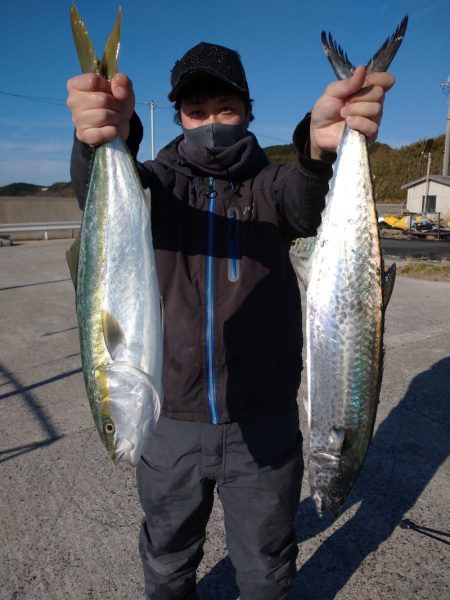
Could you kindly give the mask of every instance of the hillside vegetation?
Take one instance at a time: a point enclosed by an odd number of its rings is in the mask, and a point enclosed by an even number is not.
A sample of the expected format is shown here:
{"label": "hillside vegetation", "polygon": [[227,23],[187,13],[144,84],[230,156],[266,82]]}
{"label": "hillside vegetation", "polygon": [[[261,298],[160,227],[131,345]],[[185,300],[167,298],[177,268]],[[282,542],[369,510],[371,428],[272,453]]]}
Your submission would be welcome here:
{"label": "hillside vegetation", "polygon": [[[378,201],[400,203],[406,201],[406,190],[402,190],[400,186],[426,175],[427,165],[427,155],[422,155],[426,140],[420,140],[412,144],[395,149],[385,144],[377,142],[371,144],[369,149],[372,171],[375,181],[375,190]],[[296,160],[294,145],[285,145],[271,146],[264,149],[270,161],[277,163],[290,163]],[[430,152],[432,156],[431,169],[431,174],[441,174],[444,149],[445,135],[432,139]]]}
{"label": "hillside vegetation", "polygon": [[0,187],[0,196],[29,196],[58,197],[71,197],[75,195],[71,182],[58,182],[48,187],[47,187],[26,183],[15,183]]}

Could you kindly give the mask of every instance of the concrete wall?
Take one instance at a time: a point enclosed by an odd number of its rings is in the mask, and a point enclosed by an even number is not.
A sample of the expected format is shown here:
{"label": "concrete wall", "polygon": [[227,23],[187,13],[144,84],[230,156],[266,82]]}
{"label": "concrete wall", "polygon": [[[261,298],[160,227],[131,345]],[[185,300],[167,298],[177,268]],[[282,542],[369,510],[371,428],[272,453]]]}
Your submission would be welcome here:
{"label": "concrete wall", "polygon": [[[443,185],[433,181],[430,181],[428,196],[435,195],[436,197],[436,212],[440,212],[443,219],[450,219],[450,186]],[[422,197],[425,196],[426,190],[426,182],[424,182],[408,189],[407,194],[407,209],[411,212],[421,213],[422,209]]]}
{"label": "concrete wall", "polygon": [[[39,222],[58,221],[76,221],[81,220],[82,213],[75,198],[59,197],[47,197],[25,196],[22,197],[0,196],[0,224]],[[35,239],[42,239],[44,233],[38,232],[14,233],[10,236],[13,240]],[[60,231],[48,231],[48,239],[65,238],[69,238],[78,231],[66,230]]]}

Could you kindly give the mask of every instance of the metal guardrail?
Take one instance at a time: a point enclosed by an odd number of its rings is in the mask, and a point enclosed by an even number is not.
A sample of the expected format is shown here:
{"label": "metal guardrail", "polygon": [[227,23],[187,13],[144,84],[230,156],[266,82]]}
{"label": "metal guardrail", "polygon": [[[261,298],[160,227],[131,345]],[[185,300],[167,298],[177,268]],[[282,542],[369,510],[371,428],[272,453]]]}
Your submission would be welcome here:
{"label": "metal guardrail", "polygon": [[73,236],[73,230],[79,229],[81,225],[81,221],[69,221],[65,222],[40,222],[22,223],[0,224],[0,234],[6,234],[6,235],[17,232],[31,232],[42,231],[46,241],[48,238],[48,231],[63,230],[72,230],[72,238]]}

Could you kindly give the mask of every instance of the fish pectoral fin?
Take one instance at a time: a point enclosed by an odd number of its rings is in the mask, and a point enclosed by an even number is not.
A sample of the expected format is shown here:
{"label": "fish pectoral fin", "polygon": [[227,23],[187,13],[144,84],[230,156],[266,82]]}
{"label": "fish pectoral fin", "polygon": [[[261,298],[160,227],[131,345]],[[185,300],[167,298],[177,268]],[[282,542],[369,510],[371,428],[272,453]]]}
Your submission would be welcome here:
{"label": "fish pectoral fin", "polygon": [[102,324],[104,341],[112,360],[116,361],[119,350],[127,346],[127,341],[125,333],[122,327],[115,317],[107,310],[102,310]]}
{"label": "fish pectoral fin", "polygon": [[392,263],[388,269],[383,272],[382,286],[383,300],[383,304],[384,310],[388,304],[391,297],[395,281],[396,275],[396,264]]}
{"label": "fish pectoral fin", "polygon": [[115,23],[107,42],[102,60],[99,60],[89,36],[88,31],[74,4],[72,4],[70,8],[72,32],[78,56],[83,73],[95,73],[109,80],[117,73],[118,67],[118,58],[120,42],[121,20],[121,8],[119,7]]}
{"label": "fish pectoral fin", "polygon": [[330,449],[332,449],[332,455],[336,458],[338,458],[341,451],[344,445],[346,434],[345,428],[339,428],[335,427],[330,430],[329,439]]}

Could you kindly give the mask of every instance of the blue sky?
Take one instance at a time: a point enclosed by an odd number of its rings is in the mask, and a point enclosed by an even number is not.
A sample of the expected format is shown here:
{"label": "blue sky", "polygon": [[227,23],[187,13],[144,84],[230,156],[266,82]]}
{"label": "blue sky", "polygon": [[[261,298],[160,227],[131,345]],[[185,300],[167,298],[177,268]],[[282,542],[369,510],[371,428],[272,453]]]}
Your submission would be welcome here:
{"label": "blue sky", "polygon": [[[364,64],[392,32],[405,14],[409,15],[409,25],[405,40],[390,69],[396,75],[397,83],[388,96],[378,140],[395,147],[445,133],[448,97],[439,86],[450,76],[450,0],[325,0],[303,2],[299,0],[279,0],[272,2],[261,0],[122,0],[123,22],[120,69],[132,78],[135,88],[138,112],[147,131],[138,158],[150,159],[149,110],[144,102],[153,99],[159,108],[155,111],[155,145],[157,151],[178,134],[179,130],[173,122],[173,112],[167,97],[170,71],[175,61],[189,48],[201,41],[217,43],[239,50],[246,69],[256,118],[251,127],[263,146],[290,142],[293,129],[334,76],[321,48],[320,32],[324,29],[331,32],[355,64]],[[57,0],[3,0],[0,27],[0,53],[2,66],[0,84],[0,186],[19,181],[45,185],[69,180],[69,161],[73,129],[69,112],[65,105],[67,79],[80,72],[69,25],[69,1]],[[102,53],[119,4],[116,0],[77,0],[76,5],[88,28],[98,54]]]}

